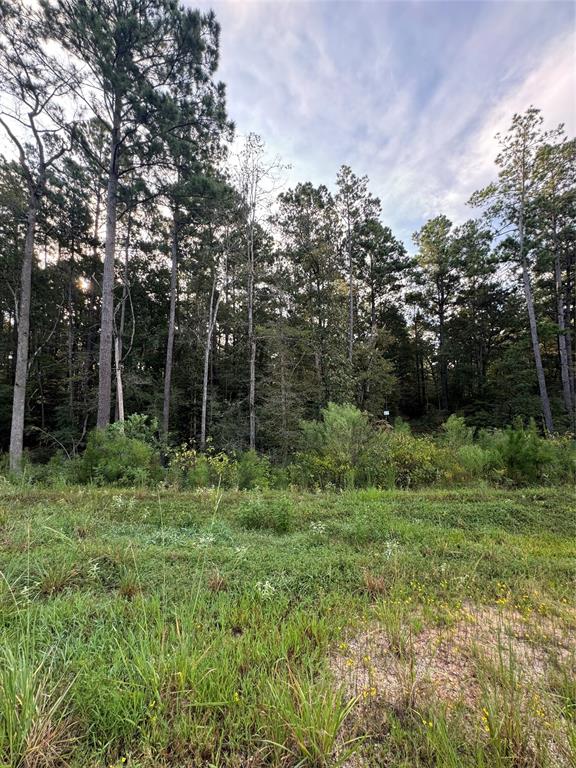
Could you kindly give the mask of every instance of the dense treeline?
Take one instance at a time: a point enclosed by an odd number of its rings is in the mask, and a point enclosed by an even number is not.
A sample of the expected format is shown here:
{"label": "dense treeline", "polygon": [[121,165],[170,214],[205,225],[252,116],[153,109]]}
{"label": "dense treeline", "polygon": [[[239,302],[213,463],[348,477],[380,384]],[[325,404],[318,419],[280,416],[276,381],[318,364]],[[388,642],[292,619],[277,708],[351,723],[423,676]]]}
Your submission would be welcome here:
{"label": "dense treeline", "polygon": [[424,224],[410,244],[402,244],[382,219],[380,205],[367,180],[343,164],[332,189],[307,182],[282,189],[282,163],[269,157],[261,138],[250,134],[237,154],[229,149],[234,128],[226,113],[224,86],[216,80],[219,28],[214,15],[184,9],[171,0],[44,0],[39,10],[0,0],[0,126],[5,156],[0,160],[0,447],[10,451],[11,468],[19,470],[23,443],[42,459],[59,449],[72,456],[85,446],[89,431],[138,412],[157,418],[163,446],[189,441],[202,451],[207,445],[228,451],[254,448],[284,462],[295,449],[301,421],[317,419],[329,403],[353,403],[376,424],[400,415],[421,430],[435,428],[456,411],[473,427],[499,427],[531,416],[544,433],[574,431],[574,358],[576,242],[576,142],[559,129],[545,132],[541,115],[533,108],[515,118],[500,143],[493,184],[471,197],[473,218],[458,227],[442,214]]}

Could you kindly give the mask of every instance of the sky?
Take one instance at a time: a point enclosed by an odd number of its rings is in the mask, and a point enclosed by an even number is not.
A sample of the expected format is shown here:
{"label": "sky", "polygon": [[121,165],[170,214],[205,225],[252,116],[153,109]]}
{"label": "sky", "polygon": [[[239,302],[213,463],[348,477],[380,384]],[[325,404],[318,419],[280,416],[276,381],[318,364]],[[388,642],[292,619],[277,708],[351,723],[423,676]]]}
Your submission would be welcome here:
{"label": "sky", "polygon": [[213,8],[221,25],[221,54],[219,76],[226,84],[229,115],[236,125],[237,139],[250,132],[261,134],[271,155],[278,155],[292,167],[285,173],[288,187],[307,180],[333,188],[337,170],[343,164],[350,165],[355,173],[369,175],[371,191],[382,200],[382,221],[409,245],[413,233],[429,218],[443,212],[458,224],[477,213],[465,204],[472,193],[495,177],[496,133],[507,129],[513,115],[533,105],[541,109],[548,127],[564,122],[570,136],[576,134],[576,3],[551,0],[423,0],[419,2],[371,0],[194,0],[189,4],[204,9]]}

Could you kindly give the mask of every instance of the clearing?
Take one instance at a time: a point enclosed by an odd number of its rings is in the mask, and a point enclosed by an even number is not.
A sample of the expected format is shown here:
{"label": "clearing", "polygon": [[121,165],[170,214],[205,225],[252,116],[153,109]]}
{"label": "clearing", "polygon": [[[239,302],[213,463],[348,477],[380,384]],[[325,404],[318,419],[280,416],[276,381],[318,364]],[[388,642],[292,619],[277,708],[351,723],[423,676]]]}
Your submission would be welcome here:
{"label": "clearing", "polygon": [[0,490],[0,765],[21,768],[48,766],[159,768],[163,766],[320,766],[557,767],[576,764],[576,520],[573,489],[369,491],[336,493],[175,491],[17,488],[7,485]]}

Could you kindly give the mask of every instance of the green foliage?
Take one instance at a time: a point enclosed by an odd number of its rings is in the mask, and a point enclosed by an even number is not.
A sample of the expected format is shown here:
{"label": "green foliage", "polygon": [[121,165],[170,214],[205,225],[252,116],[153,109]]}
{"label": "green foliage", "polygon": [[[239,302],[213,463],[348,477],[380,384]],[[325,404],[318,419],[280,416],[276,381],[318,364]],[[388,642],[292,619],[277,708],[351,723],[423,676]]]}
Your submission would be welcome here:
{"label": "green foliage", "polygon": [[280,497],[272,499],[258,499],[241,503],[239,510],[239,520],[241,525],[248,530],[268,530],[278,534],[286,534],[292,529],[294,522],[291,503],[289,498]]}
{"label": "green foliage", "polygon": [[115,422],[108,427],[112,432],[119,433],[123,433],[126,437],[146,443],[154,447],[158,446],[158,422],[156,418],[152,418],[145,414],[132,414],[125,418],[125,422]]}
{"label": "green foliage", "polygon": [[[456,486],[480,482],[519,486],[533,484],[548,485],[572,483],[576,480],[576,444],[571,437],[542,437],[532,420],[526,427],[520,420],[505,430],[480,430],[476,436],[462,417],[452,415],[435,435],[413,434],[404,422],[398,422],[394,429],[371,426],[367,416],[352,405],[339,406],[331,403],[322,413],[322,421],[302,423],[301,449],[287,466],[273,466],[267,457],[252,451],[235,454],[214,451],[210,445],[204,454],[185,444],[168,451],[169,465],[166,475],[167,482],[183,489],[214,488],[246,490],[295,487],[325,489],[380,488],[420,488],[433,485]],[[161,480],[163,476],[155,443],[156,425],[140,416],[126,422],[126,431],[117,424],[90,434],[86,450],[82,456],[71,460],[58,453],[45,465],[25,461],[23,474],[15,481],[20,485],[40,484],[64,488],[77,482],[122,485],[143,485]]]}
{"label": "green foliage", "polygon": [[238,463],[235,459],[224,452],[213,452],[210,448],[204,453],[198,451],[193,447],[183,444],[169,452],[170,465],[168,477],[170,481],[183,488],[217,487],[228,488],[238,487]]}
{"label": "green foliage", "polygon": [[351,404],[339,405],[331,402],[321,413],[321,421],[302,421],[303,442],[305,449],[319,455],[331,457],[337,464],[354,466],[365,447],[366,442],[372,434],[367,415]]}
{"label": "green foliage", "polygon": [[459,448],[463,446],[472,444],[474,429],[467,427],[464,417],[452,414],[442,426],[444,437],[444,443],[449,447],[453,449]]}
{"label": "green foliage", "polygon": [[518,419],[513,426],[494,437],[495,446],[504,465],[506,479],[517,485],[543,484],[567,482],[574,482],[576,470],[576,447],[573,440],[567,437],[552,439],[545,439],[539,435],[533,419],[526,426]]}
{"label": "green foliage", "polygon": [[305,485],[317,485],[321,487],[354,487],[359,466],[366,451],[367,446],[374,434],[370,426],[367,415],[351,404],[339,405],[331,403],[321,411],[321,421],[302,421],[302,441],[304,449],[299,455],[295,463],[294,478],[296,482],[301,482]]}
{"label": "green foliage", "polygon": [[[247,765],[248,756],[259,754],[262,765],[345,766],[353,748],[366,768],[526,766],[508,735],[536,732],[546,721],[563,749],[562,731],[574,727],[574,660],[566,650],[573,637],[573,567],[576,521],[564,488],[470,488],[323,493],[231,491],[182,492],[163,487],[138,492],[81,486],[62,491],[6,485],[0,487],[2,578],[0,582],[0,764],[22,768],[153,766]],[[515,625],[509,639],[523,650],[513,681],[498,665],[498,646],[507,660],[508,635],[493,638],[495,670],[474,665],[485,616],[505,617],[508,609]],[[449,710],[444,714],[440,688],[421,684],[421,661],[451,673],[453,656],[468,674],[451,678]],[[395,694],[405,689],[416,702],[412,711]],[[386,741],[371,738],[385,715]],[[470,696],[470,676],[481,685],[480,696]],[[572,765],[556,761],[557,752],[538,766]],[[519,620],[531,622],[518,642]],[[533,673],[532,658],[549,660]],[[440,636],[448,654],[438,654]]]}
{"label": "green foliage", "polygon": [[575,447],[571,438],[545,438],[538,434],[534,423],[525,429],[520,422],[505,431],[481,431],[475,442],[473,429],[467,426],[463,417],[453,415],[443,424],[439,435],[413,435],[408,426],[400,422],[391,430],[379,430],[371,427],[364,415],[352,406],[331,406],[323,414],[323,422],[303,424],[305,451],[298,454],[289,469],[291,483],[304,487],[333,488],[371,487],[384,488],[418,488],[435,484],[456,485],[479,481],[502,482],[514,485],[567,483],[574,481]]}
{"label": "green foliage", "polygon": [[434,483],[439,477],[439,450],[431,438],[411,435],[405,432],[393,432],[384,436],[387,452],[386,461],[393,471],[396,486],[402,488],[415,488]]}
{"label": "green foliage", "polygon": [[269,459],[264,456],[260,456],[254,451],[246,451],[240,455],[237,468],[238,484],[238,488],[242,490],[247,490],[259,488],[262,489],[269,487],[271,468]]}
{"label": "green foliage", "polygon": [[78,465],[78,478],[80,482],[93,482],[97,484],[136,485],[143,485],[149,482],[161,480],[162,474],[158,455],[149,444],[133,437],[129,437],[115,424],[104,430],[95,430],[90,433],[85,451]]}

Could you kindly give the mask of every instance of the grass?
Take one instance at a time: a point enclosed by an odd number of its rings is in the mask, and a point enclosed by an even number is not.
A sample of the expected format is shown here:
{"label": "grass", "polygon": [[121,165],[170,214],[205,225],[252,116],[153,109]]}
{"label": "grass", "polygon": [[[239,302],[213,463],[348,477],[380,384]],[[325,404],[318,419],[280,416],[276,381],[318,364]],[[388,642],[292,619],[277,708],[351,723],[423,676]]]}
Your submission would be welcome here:
{"label": "grass", "polygon": [[576,711],[574,631],[576,627],[576,518],[571,488],[500,490],[481,487],[446,491],[365,491],[333,493],[123,491],[85,488],[47,490],[5,485],[0,496],[0,766],[35,768],[41,766],[162,768],[170,766],[334,766],[547,768],[575,764]]}

